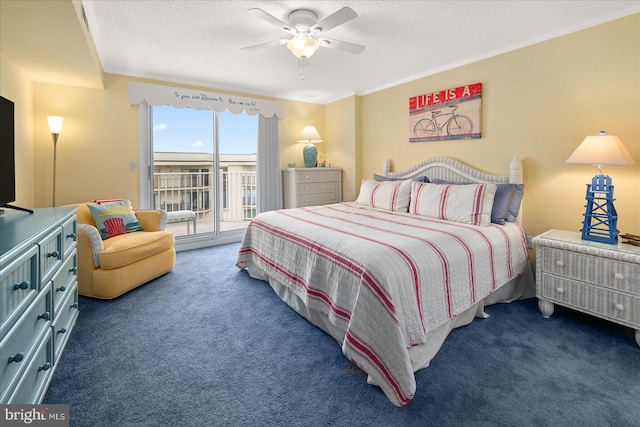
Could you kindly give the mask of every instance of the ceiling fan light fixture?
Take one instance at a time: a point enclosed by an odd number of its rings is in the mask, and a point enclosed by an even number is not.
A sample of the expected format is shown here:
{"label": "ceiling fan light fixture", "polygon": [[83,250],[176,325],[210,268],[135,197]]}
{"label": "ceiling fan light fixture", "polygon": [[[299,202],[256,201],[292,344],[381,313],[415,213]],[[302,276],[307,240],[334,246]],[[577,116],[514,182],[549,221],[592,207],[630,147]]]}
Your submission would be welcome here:
{"label": "ceiling fan light fixture", "polygon": [[294,37],[287,42],[287,47],[296,57],[304,59],[312,56],[319,47],[319,43],[308,35],[303,33],[304,34],[299,34]]}

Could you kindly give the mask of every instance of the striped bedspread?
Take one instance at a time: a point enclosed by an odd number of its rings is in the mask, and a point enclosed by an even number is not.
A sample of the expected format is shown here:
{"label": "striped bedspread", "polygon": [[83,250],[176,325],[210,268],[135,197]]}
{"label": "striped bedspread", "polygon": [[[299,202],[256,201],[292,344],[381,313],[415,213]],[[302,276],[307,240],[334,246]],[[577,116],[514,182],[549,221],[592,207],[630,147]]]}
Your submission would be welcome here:
{"label": "striped bedspread", "polygon": [[333,324],[346,331],[341,351],[353,362],[366,371],[396,406],[406,405],[415,394],[416,385],[408,348],[424,343],[427,333],[463,311],[523,271],[528,261],[525,232],[520,225],[513,223],[480,227],[366,207],[351,202],[330,205],[273,211],[260,214],[248,226],[235,264],[240,268],[253,264],[291,290],[308,306],[325,314]]}

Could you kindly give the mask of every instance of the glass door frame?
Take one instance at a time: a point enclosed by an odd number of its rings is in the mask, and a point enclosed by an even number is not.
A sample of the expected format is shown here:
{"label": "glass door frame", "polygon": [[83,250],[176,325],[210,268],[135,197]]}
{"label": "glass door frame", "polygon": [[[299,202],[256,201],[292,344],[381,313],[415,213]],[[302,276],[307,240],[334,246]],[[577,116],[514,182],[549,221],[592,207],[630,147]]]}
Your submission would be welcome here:
{"label": "glass door frame", "polygon": [[[213,246],[241,241],[245,229],[220,231],[221,208],[220,187],[218,180],[219,174],[219,151],[217,141],[219,136],[218,131],[218,115],[214,110],[209,110],[214,116],[214,163],[212,175],[216,181],[213,189],[214,205],[214,223],[215,231],[204,233],[176,236],[175,249],[179,251]],[[140,190],[139,203],[140,209],[153,209],[154,188],[153,135],[153,107],[144,101],[139,104],[139,186]]]}

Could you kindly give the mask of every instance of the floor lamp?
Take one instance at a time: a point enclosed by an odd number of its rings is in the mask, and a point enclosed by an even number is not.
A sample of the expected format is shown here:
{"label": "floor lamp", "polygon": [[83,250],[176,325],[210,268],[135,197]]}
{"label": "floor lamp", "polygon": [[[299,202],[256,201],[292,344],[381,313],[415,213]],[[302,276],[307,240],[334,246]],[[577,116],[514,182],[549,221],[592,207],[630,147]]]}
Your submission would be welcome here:
{"label": "floor lamp", "polygon": [[55,197],[56,187],[56,150],[57,142],[62,125],[63,121],[63,118],[59,116],[48,116],[48,121],[49,127],[53,140],[54,145],[53,164],[53,207],[57,206],[56,205]]}

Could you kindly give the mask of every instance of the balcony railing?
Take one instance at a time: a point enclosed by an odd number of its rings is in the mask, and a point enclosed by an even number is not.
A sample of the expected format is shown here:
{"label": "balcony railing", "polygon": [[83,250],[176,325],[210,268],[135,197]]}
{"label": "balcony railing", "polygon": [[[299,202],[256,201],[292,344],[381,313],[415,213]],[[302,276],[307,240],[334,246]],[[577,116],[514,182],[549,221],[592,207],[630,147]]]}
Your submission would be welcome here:
{"label": "balcony railing", "polygon": [[248,221],[256,216],[256,171],[236,172],[220,171],[218,179],[214,179],[213,172],[160,172],[154,173],[154,204],[156,208],[163,209],[170,212],[186,210],[194,212],[197,222],[207,222],[214,223],[215,191],[214,185],[218,185],[220,216],[221,221]]}

